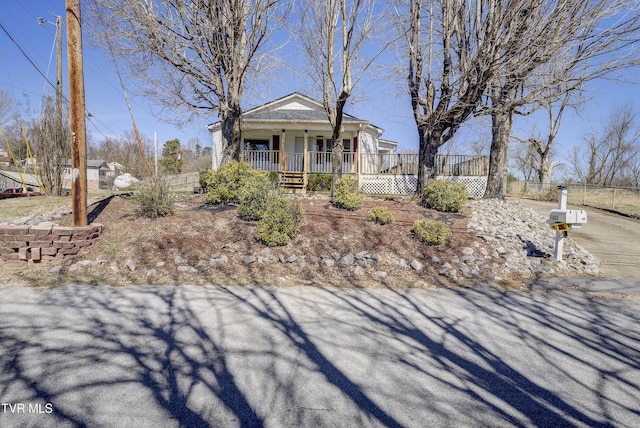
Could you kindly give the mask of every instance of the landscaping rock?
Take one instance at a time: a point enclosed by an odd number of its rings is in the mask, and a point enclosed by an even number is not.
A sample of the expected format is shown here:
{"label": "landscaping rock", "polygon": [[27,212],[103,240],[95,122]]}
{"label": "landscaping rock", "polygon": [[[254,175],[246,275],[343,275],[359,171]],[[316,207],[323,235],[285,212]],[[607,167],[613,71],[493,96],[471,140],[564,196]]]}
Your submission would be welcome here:
{"label": "landscaping rock", "polygon": [[126,263],[125,261],[125,265],[130,271],[134,271],[136,270],[136,266],[135,262],[131,259],[127,259]]}
{"label": "landscaping rock", "polygon": [[335,260],[331,259],[323,259],[322,262],[326,267],[333,267],[335,264]]}
{"label": "landscaping rock", "polygon": [[49,273],[52,274],[59,274],[63,270],[63,266],[61,265],[57,265],[48,270]]}
{"label": "landscaping rock", "polygon": [[378,277],[383,279],[387,278],[388,275],[387,272],[383,271],[376,271],[375,274]]}
{"label": "landscaping rock", "polygon": [[410,265],[413,269],[417,271],[421,271],[423,268],[423,264],[417,260],[416,261],[415,259],[411,261]]}
{"label": "landscaping rock", "polygon": [[356,266],[356,267],[354,270],[354,275],[359,276],[365,275],[365,269],[361,266]]}
{"label": "landscaping rock", "polygon": [[187,262],[182,256],[179,255],[175,257],[174,262],[176,265],[183,264]]}
{"label": "landscaping rock", "polygon": [[247,255],[243,257],[243,262],[248,265],[253,263],[256,262],[257,258],[255,256],[251,255]]}
{"label": "landscaping rock", "polygon": [[350,266],[354,264],[355,260],[355,258],[353,254],[347,254],[340,259],[340,264],[344,265],[345,266]]}

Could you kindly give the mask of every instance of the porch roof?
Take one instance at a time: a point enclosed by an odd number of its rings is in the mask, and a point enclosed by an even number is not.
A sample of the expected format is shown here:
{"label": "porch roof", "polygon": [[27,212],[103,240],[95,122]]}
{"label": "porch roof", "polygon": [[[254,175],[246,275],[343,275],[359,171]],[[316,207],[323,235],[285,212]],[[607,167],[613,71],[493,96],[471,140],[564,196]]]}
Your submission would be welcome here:
{"label": "porch roof", "polygon": [[[257,125],[264,124],[278,124],[278,127],[284,127],[285,124],[307,124],[312,123],[329,125],[327,115],[321,103],[307,96],[297,92],[288,95],[253,108],[246,111],[242,114],[242,120],[245,125],[253,124]],[[347,113],[343,113],[343,123],[346,125],[361,125],[375,129],[380,135],[385,130],[372,124],[368,120],[360,119]],[[220,128],[220,121],[207,125],[210,132]]]}

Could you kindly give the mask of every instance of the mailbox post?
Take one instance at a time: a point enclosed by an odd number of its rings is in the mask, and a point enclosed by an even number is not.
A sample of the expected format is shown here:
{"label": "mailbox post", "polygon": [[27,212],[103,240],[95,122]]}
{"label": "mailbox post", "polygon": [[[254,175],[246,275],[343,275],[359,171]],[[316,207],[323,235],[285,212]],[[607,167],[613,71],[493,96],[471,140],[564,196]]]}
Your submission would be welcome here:
{"label": "mailbox post", "polygon": [[572,228],[580,228],[583,224],[587,222],[587,213],[583,210],[567,210],[567,187],[562,185],[558,187],[559,191],[558,200],[558,209],[551,210],[548,223],[552,229],[556,231],[554,254],[555,259],[559,261],[562,259],[564,239],[568,234],[568,231]]}
{"label": "mailbox post", "polygon": [[[566,231],[556,230],[555,239],[554,251],[554,255],[555,259],[559,261],[562,259],[564,239]],[[566,210],[568,194],[567,187],[562,185],[558,186],[559,191],[558,198],[558,210]]]}

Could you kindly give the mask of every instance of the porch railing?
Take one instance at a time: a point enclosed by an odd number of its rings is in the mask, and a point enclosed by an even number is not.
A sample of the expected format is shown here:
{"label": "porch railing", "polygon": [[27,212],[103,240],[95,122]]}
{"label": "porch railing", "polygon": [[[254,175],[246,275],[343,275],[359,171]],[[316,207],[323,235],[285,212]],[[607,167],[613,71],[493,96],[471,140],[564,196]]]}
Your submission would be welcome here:
{"label": "porch railing", "polygon": [[[306,152],[306,162],[303,153],[293,153],[274,151],[244,151],[243,160],[251,164],[254,169],[270,171],[282,171],[320,173],[332,173],[332,152]],[[418,154],[393,154],[343,153],[343,172],[348,173],[376,174],[381,175],[417,175],[418,169]],[[435,161],[436,175],[445,176],[486,176],[488,172],[488,156],[460,155],[437,155]]]}

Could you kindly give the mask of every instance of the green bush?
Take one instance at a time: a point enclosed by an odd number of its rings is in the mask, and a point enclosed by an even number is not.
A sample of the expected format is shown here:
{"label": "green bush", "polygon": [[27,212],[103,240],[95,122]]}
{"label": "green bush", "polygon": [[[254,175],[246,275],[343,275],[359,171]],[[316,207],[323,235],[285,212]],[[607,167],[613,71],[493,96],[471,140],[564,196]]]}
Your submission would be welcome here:
{"label": "green bush", "polygon": [[138,214],[147,218],[154,218],[166,216],[174,214],[175,210],[174,203],[174,197],[170,192],[166,183],[163,177],[157,177],[149,176],[139,186],[137,191],[134,197],[134,201],[139,205]]}
{"label": "green bush", "polygon": [[376,222],[379,224],[384,225],[393,222],[394,218],[393,214],[385,207],[375,207],[369,210],[367,217],[367,220]]}
{"label": "green bush", "polygon": [[209,179],[210,176],[214,171],[207,169],[208,170],[203,170],[199,171],[199,185],[202,190],[202,192],[206,193]]}
{"label": "green bush", "polygon": [[281,198],[277,198],[270,203],[257,225],[255,236],[258,241],[270,247],[287,245],[298,233],[302,223],[304,212],[297,202]]}
{"label": "green bush", "polygon": [[244,186],[238,190],[237,200],[239,200],[238,211],[238,215],[245,220],[252,220],[256,221],[261,219],[269,204],[278,197],[277,189],[277,185],[273,183],[268,172],[254,171],[246,181]]}
{"label": "green bush", "polygon": [[434,209],[438,211],[447,212],[461,212],[463,209],[469,197],[467,186],[461,182],[453,182],[449,180],[438,180],[432,179],[424,189],[423,203],[426,207]]}
{"label": "green bush", "polygon": [[437,221],[417,220],[414,225],[414,233],[425,243],[429,245],[439,245],[443,243],[452,236],[450,228],[442,221]]}
{"label": "green bush", "polygon": [[309,174],[307,178],[308,178],[307,187],[307,191],[331,191],[332,179],[332,174]]}
{"label": "green bush", "polygon": [[358,186],[357,179],[347,175],[338,180],[337,179],[333,202],[332,202],[335,207],[348,210],[356,210],[361,206],[365,196]]}
{"label": "green bush", "polygon": [[205,182],[207,191],[205,198],[205,202],[210,204],[219,205],[233,203],[237,204],[240,203],[240,191],[255,172],[251,168],[250,163],[232,161],[223,165],[217,170],[209,172],[208,176],[205,178]]}

